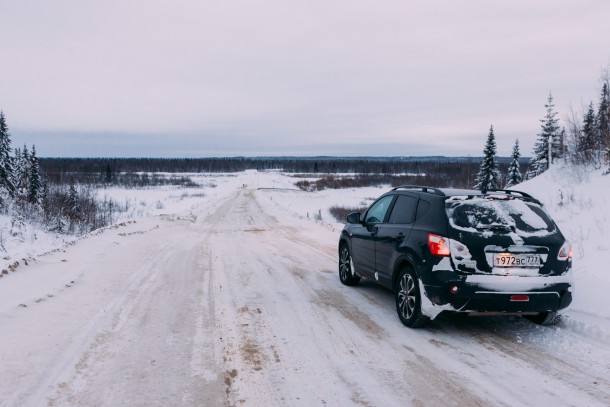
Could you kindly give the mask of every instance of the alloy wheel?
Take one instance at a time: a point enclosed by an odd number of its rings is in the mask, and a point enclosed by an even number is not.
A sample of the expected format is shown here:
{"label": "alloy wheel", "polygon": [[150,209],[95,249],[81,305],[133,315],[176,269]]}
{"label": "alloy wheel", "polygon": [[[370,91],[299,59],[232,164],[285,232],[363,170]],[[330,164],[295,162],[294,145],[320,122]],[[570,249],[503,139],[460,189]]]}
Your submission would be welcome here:
{"label": "alloy wheel", "polygon": [[340,263],[339,267],[340,277],[342,281],[347,281],[350,275],[351,271],[351,258],[347,247],[343,247],[341,251],[340,259]]}
{"label": "alloy wheel", "polygon": [[402,277],[400,281],[398,296],[399,304],[399,309],[403,318],[409,320],[412,318],[415,311],[417,298],[417,294],[414,280],[410,273],[405,273]]}

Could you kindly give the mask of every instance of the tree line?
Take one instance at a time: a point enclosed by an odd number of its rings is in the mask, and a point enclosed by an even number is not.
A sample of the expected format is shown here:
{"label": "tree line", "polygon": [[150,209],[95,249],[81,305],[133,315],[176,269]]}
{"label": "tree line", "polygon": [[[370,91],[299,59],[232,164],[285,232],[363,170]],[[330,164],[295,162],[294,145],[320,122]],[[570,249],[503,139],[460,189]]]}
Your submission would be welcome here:
{"label": "tree line", "polygon": [[558,161],[586,167],[599,168],[608,167],[606,173],[610,173],[610,66],[601,76],[601,87],[599,101],[595,104],[592,100],[585,111],[579,113],[572,110],[562,125],[555,110],[552,94],[550,94],[545,105],[546,112],[544,117],[540,120],[541,127],[536,139],[528,169],[524,174],[520,168],[520,161],[519,140],[515,141],[510,163],[503,183],[497,160],[494,130],[492,124],[483,151],[484,155],[477,174],[474,187],[482,191],[504,187],[509,188],[520,183],[524,179],[531,179],[547,171],[551,164]]}
{"label": "tree line", "polygon": [[[383,158],[377,157],[257,157],[255,158],[207,158],[185,159],[135,158],[108,159],[104,158],[40,158],[40,166],[47,179],[54,184],[66,184],[74,180],[78,183],[99,186],[109,186],[113,185],[130,188],[136,188],[171,184],[176,186],[193,187],[197,186],[188,173],[229,173],[255,169],[260,171],[279,170],[289,173],[323,176],[327,174],[358,174],[358,176],[383,174],[389,176],[416,177],[439,186],[467,187],[472,185],[478,167],[479,157],[430,157],[412,158],[390,157]],[[500,168],[507,168],[509,158],[498,158]]]}
{"label": "tree line", "polygon": [[[98,201],[94,188],[89,185],[78,184],[74,176],[68,183],[59,183],[49,182],[41,165],[34,144],[30,149],[25,145],[21,148],[11,149],[11,138],[4,113],[0,110],[0,214],[11,217],[9,235],[15,239],[25,240],[26,223],[32,224],[52,232],[82,234],[112,223],[120,207],[116,202],[106,199]],[[4,250],[3,244],[4,230],[0,235],[0,250]]]}
{"label": "tree line", "polygon": [[35,204],[40,203],[43,196],[43,185],[40,176],[40,172],[38,160],[36,153],[35,146],[32,146],[31,153],[25,144],[22,149],[15,149],[13,157],[12,152],[10,137],[4,113],[0,110],[0,205],[5,206],[13,199],[20,204],[28,203]]}

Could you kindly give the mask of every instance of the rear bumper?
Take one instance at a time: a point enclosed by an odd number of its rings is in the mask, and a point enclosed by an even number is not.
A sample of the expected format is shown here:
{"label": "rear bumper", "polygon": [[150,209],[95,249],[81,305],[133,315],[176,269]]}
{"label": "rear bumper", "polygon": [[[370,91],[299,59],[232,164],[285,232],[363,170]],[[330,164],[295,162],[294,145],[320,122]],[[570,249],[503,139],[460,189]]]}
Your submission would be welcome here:
{"label": "rear bumper", "polygon": [[441,273],[436,277],[445,276],[439,281],[434,284],[424,284],[425,293],[432,306],[441,310],[450,310],[460,312],[496,312],[517,313],[540,312],[556,312],[567,308],[572,302],[573,281],[572,272],[569,271],[562,276],[533,276],[529,277],[496,275],[475,275],[461,276],[454,273]]}

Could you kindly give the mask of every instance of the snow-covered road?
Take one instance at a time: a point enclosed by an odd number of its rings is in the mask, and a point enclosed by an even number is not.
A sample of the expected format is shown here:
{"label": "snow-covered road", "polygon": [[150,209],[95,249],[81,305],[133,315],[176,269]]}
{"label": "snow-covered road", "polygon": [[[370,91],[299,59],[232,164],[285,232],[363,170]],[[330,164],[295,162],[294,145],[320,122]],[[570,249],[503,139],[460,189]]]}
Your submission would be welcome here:
{"label": "snow-covered road", "polygon": [[118,405],[139,406],[199,405],[220,406],[326,406],[361,405],[369,406],[560,405],[610,405],[610,341],[564,323],[556,327],[541,327],[519,318],[441,316],[426,329],[412,330],[401,325],[396,315],[391,293],[365,281],[353,289],[340,285],[336,271],[338,233],[293,217],[274,200],[274,194],[296,193],[256,189],[257,180],[249,180],[250,188],[237,188],[214,197],[187,216],[166,215],[109,228],[80,240],[63,250],[39,257],[36,263],[0,282],[0,404],[10,406]]}

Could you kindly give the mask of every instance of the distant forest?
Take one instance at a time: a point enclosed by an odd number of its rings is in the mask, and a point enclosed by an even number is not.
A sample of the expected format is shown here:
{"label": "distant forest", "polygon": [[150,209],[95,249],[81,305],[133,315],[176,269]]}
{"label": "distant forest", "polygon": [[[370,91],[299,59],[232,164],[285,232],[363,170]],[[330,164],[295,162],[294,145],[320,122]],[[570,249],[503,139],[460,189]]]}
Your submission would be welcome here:
{"label": "distant forest", "polygon": [[[40,168],[49,182],[60,184],[78,183],[93,185],[115,185],[139,187],[158,184],[161,180],[171,180],[173,184],[184,184],[188,186],[189,179],[180,177],[155,177],[154,173],[230,173],[253,169],[260,171],[278,170],[289,173],[306,174],[310,176],[349,173],[362,175],[383,174],[391,178],[434,186],[471,187],[479,169],[481,157],[233,157],[229,158],[178,158],[174,159],[154,158],[39,158]],[[505,175],[511,158],[498,158],[500,173]],[[529,158],[522,158],[522,162],[525,166]]]}

